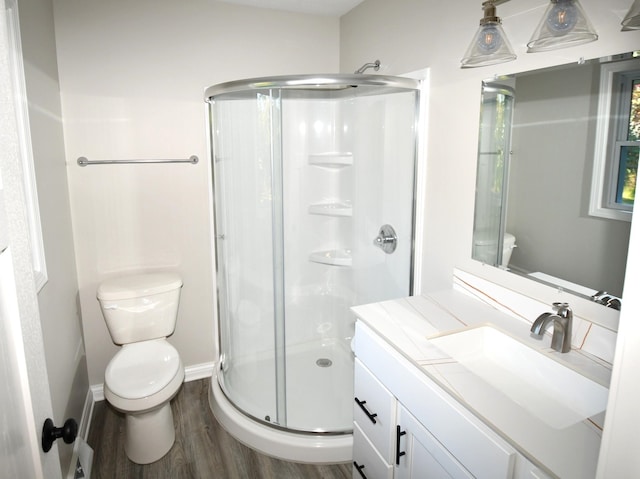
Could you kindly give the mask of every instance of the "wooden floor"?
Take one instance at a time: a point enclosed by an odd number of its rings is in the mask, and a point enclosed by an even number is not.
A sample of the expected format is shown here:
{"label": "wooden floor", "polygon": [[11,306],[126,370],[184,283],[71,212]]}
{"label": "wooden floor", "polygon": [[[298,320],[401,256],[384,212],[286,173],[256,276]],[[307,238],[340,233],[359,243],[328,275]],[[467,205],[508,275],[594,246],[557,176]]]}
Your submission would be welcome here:
{"label": "wooden floor", "polygon": [[207,478],[224,479],[351,479],[351,468],[349,464],[314,466],[283,461],[260,454],[238,442],[217,423],[209,407],[208,399],[209,379],[185,383],[172,403],[172,408],[176,430],[176,441],[170,452],[159,461],[148,465],[140,465],[130,462],[124,451],[124,416],[112,409],[104,400],[96,404],[87,443],[94,449],[94,456],[91,479],[184,479]]}

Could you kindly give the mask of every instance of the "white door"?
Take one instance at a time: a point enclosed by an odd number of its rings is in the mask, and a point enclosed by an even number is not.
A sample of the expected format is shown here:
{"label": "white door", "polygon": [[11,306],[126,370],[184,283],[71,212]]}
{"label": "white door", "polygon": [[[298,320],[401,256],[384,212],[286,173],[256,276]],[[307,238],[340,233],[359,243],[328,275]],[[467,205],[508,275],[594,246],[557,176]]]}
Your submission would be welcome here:
{"label": "white door", "polygon": [[27,373],[27,365],[21,328],[11,252],[8,247],[0,246],[3,251],[0,255],[0,421],[2,428],[0,443],[0,455],[5,477],[29,477],[38,478],[43,477],[39,456],[37,430],[31,404],[31,397]]}
{"label": "white door", "polygon": [[55,479],[61,477],[60,464],[56,444],[47,455],[40,449],[42,424],[46,418],[52,416],[52,410],[34,277],[30,237],[27,221],[23,166],[20,154],[16,113],[13,102],[7,100],[15,97],[10,76],[7,11],[4,0],[0,0],[0,100],[0,140],[0,426],[0,463],[2,467],[2,477]]}

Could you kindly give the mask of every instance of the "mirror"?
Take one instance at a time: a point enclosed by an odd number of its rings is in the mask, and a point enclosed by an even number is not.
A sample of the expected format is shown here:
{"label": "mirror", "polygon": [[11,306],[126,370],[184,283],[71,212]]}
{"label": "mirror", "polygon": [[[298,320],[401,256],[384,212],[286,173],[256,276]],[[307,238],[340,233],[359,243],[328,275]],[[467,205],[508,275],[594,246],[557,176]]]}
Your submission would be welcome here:
{"label": "mirror", "polygon": [[[620,103],[620,97],[603,92],[613,77],[604,66],[625,61],[625,69],[635,69],[636,78],[640,78],[640,58],[629,54],[615,56],[513,75],[483,82],[472,258],[487,264],[588,297],[606,290],[605,300],[621,296],[625,270],[637,166],[638,138],[631,135],[634,126],[627,128],[629,134],[622,148],[632,152],[616,173],[609,170],[596,158],[606,156],[602,143],[613,136],[611,115],[602,113]],[[620,179],[626,173],[633,181],[631,197],[620,213],[601,215],[602,191],[595,186]],[[640,80],[633,84],[640,101]]]}

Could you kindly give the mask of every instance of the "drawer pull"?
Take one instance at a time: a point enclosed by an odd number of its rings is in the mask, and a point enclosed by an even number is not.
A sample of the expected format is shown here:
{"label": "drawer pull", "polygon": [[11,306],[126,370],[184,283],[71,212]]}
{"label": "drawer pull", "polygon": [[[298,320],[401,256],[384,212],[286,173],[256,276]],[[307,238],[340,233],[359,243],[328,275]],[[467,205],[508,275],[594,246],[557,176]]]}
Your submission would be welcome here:
{"label": "drawer pull", "polygon": [[356,469],[360,475],[363,479],[367,479],[365,474],[363,473],[362,469],[366,468],[365,467],[365,465],[357,465],[359,464],[355,461],[353,461],[353,464]]}
{"label": "drawer pull", "polygon": [[400,465],[400,457],[406,455],[406,451],[400,451],[400,438],[405,435],[406,435],[406,431],[401,431],[401,429],[400,425],[396,425],[396,465]]}
{"label": "drawer pull", "polygon": [[373,424],[377,424],[376,423],[375,417],[377,417],[377,413],[370,413],[364,405],[365,403],[366,405],[366,401],[361,401],[356,397],[355,396],[355,401],[358,405],[371,421]]}

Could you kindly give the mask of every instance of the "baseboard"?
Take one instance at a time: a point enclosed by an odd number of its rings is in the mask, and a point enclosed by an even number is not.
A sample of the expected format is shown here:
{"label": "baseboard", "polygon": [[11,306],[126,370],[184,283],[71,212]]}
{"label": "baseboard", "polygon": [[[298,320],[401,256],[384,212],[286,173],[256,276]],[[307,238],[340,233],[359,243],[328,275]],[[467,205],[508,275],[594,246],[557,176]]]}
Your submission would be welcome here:
{"label": "baseboard", "polygon": [[90,387],[87,392],[83,409],[82,416],[80,420],[80,424],[78,426],[78,436],[87,441],[95,403],[96,402],[94,394]]}
{"label": "baseboard", "polygon": [[206,362],[208,363],[203,363],[186,367],[185,370],[185,382],[188,382],[196,380],[204,379],[212,377],[214,371],[215,363],[213,362]]}
{"label": "baseboard", "polygon": [[91,392],[92,398],[94,403],[97,402],[104,400],[104,387],[103,383],[99,383],[101,384],[92,385],[90,386],[89,391]]}
{"label": "baseboard", "polygon": [[73,451],[67,474],[65,479],[73,479],[78,477],[78,471],[81,471],[83,475],[80,477],[90,477],[93,455],[93,450],[88,446],[87,441],[90,429],[94,408],[96,402],[94,393],[91,387],[87,390],[82,415],[78,427],[78,433],[74,444]]}

